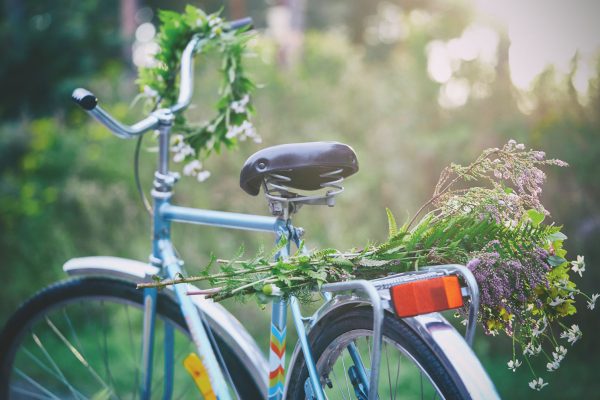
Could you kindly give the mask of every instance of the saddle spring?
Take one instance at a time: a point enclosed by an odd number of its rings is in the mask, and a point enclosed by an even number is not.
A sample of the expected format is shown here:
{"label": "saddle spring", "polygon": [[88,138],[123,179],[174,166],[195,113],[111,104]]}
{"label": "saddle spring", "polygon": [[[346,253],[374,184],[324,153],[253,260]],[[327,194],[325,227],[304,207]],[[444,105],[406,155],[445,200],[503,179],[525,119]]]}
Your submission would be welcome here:
{"label": "saddle spring", "polygon": [[305,204],[312,205],[326,205],[332,208],[335,204],[334,197],[344,191],[342,184],[344,179],[342,175],[343,169],[338,169],[325,172],[318,176],[324,180],[320,185],[321,189],[326,189],[325,193],[314,195],[305,195],[297,193],[287,185],[293,180],[283,172],[267,174],[264,178],[263,183],[265,195],[269,201],[272,211],[274,206],[278,203],[282,205],[286,204],[292,211],[296,211],[300,206]]}

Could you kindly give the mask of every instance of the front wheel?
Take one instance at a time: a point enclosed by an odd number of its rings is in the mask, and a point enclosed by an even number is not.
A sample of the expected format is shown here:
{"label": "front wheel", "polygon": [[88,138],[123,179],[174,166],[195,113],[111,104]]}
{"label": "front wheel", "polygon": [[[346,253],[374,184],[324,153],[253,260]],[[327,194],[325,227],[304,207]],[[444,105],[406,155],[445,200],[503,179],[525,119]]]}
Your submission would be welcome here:
{"label": "front wheel", "polygon": [[[382,350],[381,356],[378,391],[378,399],[462,399],[461,390],[461,382],[456,382],[447,372],[438,356],[426,345],[424,341],[409,328],[405,322],[386,312],[383,325]],[[361,366],[354,362],[350,352],[358,353],[367,377],[371,368],[370,362],[372,343],[373,316],[371,307],[360,306],[349,309],[343,308],[335,311],[320,321],[310,332],[309,339],[320,379],[327,399],[365,399],[365,392],[360,385],[358,370]],[[300,400],[306,399],[305,386],[308,376],[308,370],[303,356],[299,355],[290,370],[290,377],[287,389],[287,399]]]}
{"label": "front wheel", "polygon": [[[0,399],[139,399],[140,388],[143,311],[143,291],[136,289],[134,284],[106,278],[77,278],[58,283],[44,289],[29,300],[10,318],[0,335]],[[183,364],[183,359],[196,351],[177,303],[163,291],[158,294],[157,303],[153,365],[152,398],[162,398],[166,390],[165,398],[184,399],[202,397]],[[253,399],[262,397],[246,366],[215,332],[216,340],[235,384],[243,398]],[[173,333],[174,353],[168,357],[163,350],[164,336]]]}

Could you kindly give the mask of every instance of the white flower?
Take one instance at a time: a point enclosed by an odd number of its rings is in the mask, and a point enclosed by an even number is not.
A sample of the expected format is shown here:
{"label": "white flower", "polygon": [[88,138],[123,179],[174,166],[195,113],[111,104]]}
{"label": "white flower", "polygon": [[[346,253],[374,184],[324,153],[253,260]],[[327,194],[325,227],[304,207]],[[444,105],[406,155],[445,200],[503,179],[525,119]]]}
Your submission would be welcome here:
{"label": "white flower", "polygon": [[535,356],[536,355],[540,353],[542,349],[541,345],[536,346],[531,343],[528,343],[524,349],[523,351],[523,355]]}
{"label": "white flower", "polygon": [[230,139],[237,138],[241,141],[247,140],[245,139],[250,138],[256,143],[260,143],[262,140],[258,135],[255,128],[250,122],[246,120],[240,125],[235,126],[230,126],[228,131],[226,134],[226,138]]}
{"label": "white flower", "polygon": [[185,145],[180,151],[175,153],[173,157],[173,161],[177,163],[181,162],[182,161],[188,156],[192,156],[196,155],[194,150],[191,146],[187,145]]}
{"label": "white flower", "polygon": [[183,174],[187,176],[191,176],[196,175],[202,170],[202,166],[201,162],[197,159],[196,159],[186,164],[183,168]]}
{"label": "white flower", "polygon": [[595,304],[597,300],[600,296],[600,294],[593,294],[590,300],[590,301],[587,302],[587,305],[588,309],[593,310],[594,310],[595,306]]}
{"label": "white flower", "polygon": [[233,101],[230,105],[230,107],[235,113],[240,114],[245,113],[246,111],[246,107],[249,101],[249,95],[245,95],[243,98],[237,101]]}
{"label": "white flower", "polygon": [[186,164],[183,168],[184,175],[189,176],[195,176],[199,182],[203,182],[210,177],[210,172],[202,169],[202,163],[196,159]]}
{"label": "white flower", "polygon": [[222,24],[223,22],[222,18],[218,17],[214,15],[210,15],[208,19],[208,23],[211,28]]}
{"label": "white flower", "polygon": [[517,146],[517,142],[513,139],[510,139],[508,142],[508,146],[511,147],[515,146],[516,144]]}
{"label": "white flower", "polygon": [[521,143],[522,144],[518,144],[514,147],[518,150],[523,150],[525,149],[525,145]]}
{"label": "white flower", "polygon": [[197,173],[197,179],[199,182],[203,182],[209,178],[211,174],[209,171],[205,170]]}
{"label": "white flower", "polygon": [[580,339],[582,335],[582,333],[579,328],[578,325],[574,324],[566,331],[561,333],[560,338],[566,338],[568,342],[572,345],[574,345],[576,341]]}
{"label": "white flower", "polygon": [[547,327],[547,322],[546,317],[542,317],[544,318],[541,320],[541,324],[544,326],[540,326],[540,321],[537,321],[534,326],[532,331],[532,335],[535,337],[539,336],[540,335],[544,332]]}
{"label": "white flower", "polygon": [[188,156],[195,156],[195,151],[190,145],[185,142],[183,135],[175,135],[172,140],[171,151],[175,153],[173,157],[173,162],[180,162],[184,160]]}
{"label": "white flower", "polygon": [[550,372],[557,370],[560,366],[560,362],[556,360],[555,361],[549,362],[547,363],[546,368],[547,366],[547,371]]}
{"label": "white flower", "polygon": [[212,15],[208,17],[208,24],[211,29],[211,33],[210,35],[211,37],[220,36],[223,30],[222,27],[223,22],[222,18]]}
{"label": "white flower", "polygon": [[548,383],[544,382],[542,377],[541,379],[541,377],[537,379],[533,379],[530,383],[529,381],[529,386],[531,389],[539,391],[544,387],[548,385]]}
{"label": "white flower", "polygon": [[560,345],[562,346],[558,346],[555,348],[555,352],[552,352],[553,357],[555,360],[562,361],[566,355],[567,354],[567,350],[564,346]]}
{"label": "white flower", "polygon": [[171,138],[171,149],[169,149],[173,152],[177,152],[180,151],[183,146],[185,145],[184,136],[180,134],[176,134],[178,135],[173,135]]}
{"label": "white flower", "polygon": [[508,369],[512,370],[514,373],[518,367],[522,365],[522,364],[517,358],[515,361],[511,360],[507,363],[508,367]]}
{"label": "white flower", "polygon": [[549,302],[549,306],[550,305],[554,307],[555,307],[565,302],[566,300],[557,296],[556,298]]}
{"label": "white flower", "polygon": [[579,274],[581,278],[583,272],[585,271],[585,263],[584,256],[582,256],[578,255],[576,261],[572,261],[571,264],[571,270]]}

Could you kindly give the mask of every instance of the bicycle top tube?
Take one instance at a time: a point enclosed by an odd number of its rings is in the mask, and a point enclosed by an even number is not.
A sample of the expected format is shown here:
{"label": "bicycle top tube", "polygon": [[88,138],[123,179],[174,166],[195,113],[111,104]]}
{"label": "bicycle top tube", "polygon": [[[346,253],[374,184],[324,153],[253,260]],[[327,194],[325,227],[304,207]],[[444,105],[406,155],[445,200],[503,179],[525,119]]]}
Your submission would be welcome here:
{"label": "bicycle top tube", "polygon": [[[181,60],[180,79],[180,89],[178,98],[176,104],[166,109],[158,110],[154,112],[142,120],[132,125],[126,125],[118,121],[98,105],[98,100],[92,92],[82,88],[75,89],[72,94],[72,100],[80,106],[89,114],[105,126],[118,137],[125,139],[134,138],[150,130],[157,128],[160,124],[162,120],[162,115],[167,111],[174,113],[182,111],[190,104],[193,92],[193,57],[196,51],[198,43],[203,39],[198,35],[194,35],[184,49]],[[234,30],[252,26],[252,18],[244,18],[239,20],[231,21],[228,25],[229,30]]]}

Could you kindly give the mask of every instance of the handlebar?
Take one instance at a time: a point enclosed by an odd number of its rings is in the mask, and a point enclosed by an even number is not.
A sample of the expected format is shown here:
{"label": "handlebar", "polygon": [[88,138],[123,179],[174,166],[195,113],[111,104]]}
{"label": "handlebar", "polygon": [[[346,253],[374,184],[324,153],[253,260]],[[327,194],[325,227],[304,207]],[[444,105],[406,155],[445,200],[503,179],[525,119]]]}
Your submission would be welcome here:
{"label": "handlebar", "polygon": [[[157,128],[160,122],[159,114],[164,114],[164,110],[159,110],[153,113],[149,116],[131,126],[123,124],[118,121],[98,105],[98,100],[94,94],[87,90],[82,88],[76,88],[72,94],[72,100],[80,106],[89,114],[113,132],[116,136],[127,139],[136,137],[144,133],[149,130]],[[169,112],[176,113],[185,109],[190,104],[193,91],[193,59],[198,43],[203,39],[198,35],[194,35],[188,43],[183,51],[181,59],[180,80],[180,88],[178,98],[176,104],[168,108]],[[231,21],[225,25],[225,30],[235,30],[247,27],[252,27],[252,19],[248,17],[242,19]]]}

